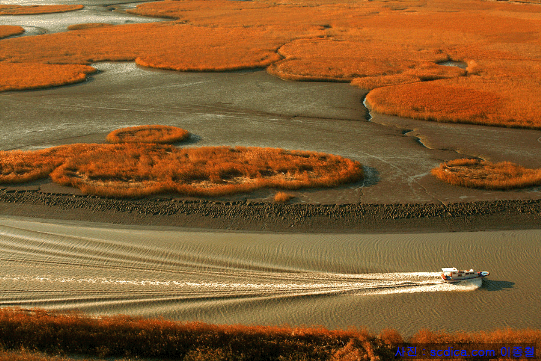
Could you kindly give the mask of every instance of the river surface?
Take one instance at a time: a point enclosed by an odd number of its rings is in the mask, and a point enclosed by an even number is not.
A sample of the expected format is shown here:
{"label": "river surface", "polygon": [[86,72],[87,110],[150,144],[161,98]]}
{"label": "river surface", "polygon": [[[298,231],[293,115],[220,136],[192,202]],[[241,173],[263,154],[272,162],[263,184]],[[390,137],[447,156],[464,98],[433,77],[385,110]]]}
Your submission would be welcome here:
{"label": "river surface", "polygon": [[[541,328],[539,305],[541,294],[538,276],[541,272],[540,230],[465,233],[365,235],[209,232],[178,228],[120,227],[97,223],[37,220],[0,217],[0,306],[40,307],[59,310],[77,309],[94,314],[126,314],[150,317],[160,316],[177,320],[196,320],[222,324],[322,325],[330,328],[365,327],[372,331],[393,327],[407,335],[425,327],[435,330],[486,330],[505,327]],[[458,285],[444,284],[439,278],[439,269],[446,266],[471,267],[492,272],[487,279],[464,282]]]}

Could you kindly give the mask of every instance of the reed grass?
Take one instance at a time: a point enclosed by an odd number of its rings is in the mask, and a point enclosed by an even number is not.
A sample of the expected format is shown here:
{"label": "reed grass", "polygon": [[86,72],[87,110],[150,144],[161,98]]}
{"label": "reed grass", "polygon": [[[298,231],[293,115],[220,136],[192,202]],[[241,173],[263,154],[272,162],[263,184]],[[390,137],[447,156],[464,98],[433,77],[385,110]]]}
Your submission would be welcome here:
{"label": "reed grass", "polygon": [[159,23],[131,24],[90,28],[35,37],[24,37],[23,41],[12,42],[19,39],[5,39],[0,50],[0,61],[21,63],[86,64],[103,61],[137,61],[140,65],[166,69],[175,69],[187,71],[197,71],[206,70],[210,71],[262,67],[280,58],[275,51],[288,38],[269,29],[261,28],[230,27],[225,28],[213,27],[202,27],[172,22]]}
{"label": "reed grass", "polygon": [[66,64],[47,64],[25,63],[10,63],[0,62],[0,91],[34,89],[81,82],[85,81],[88,75],[96,72],[95,68],[86,65]]}
{"label": "reed grass", "polygon": [[175,127],[154,125],[123,128],[109,134],[107,139],[117,144],[74,144],[33,151],[0,151],[0,183],[22,183],[49,177],[56,183],[76,187],[87,194],[118,197],[136,197],[167,192],[176,192],[181,194],[215,196],[249,191],[266,187],[293,189],[308,187],[330,187],[362,179],[363,171],[360,163],[335,155],[313,152],[295,151],[273,148],[241,147],[208,147],[180,149],[160,142],[175,142],[188,136],[189,132]]}
{"label": "reed grass", "polygon": [[398,345],[403,346],[442,342],[451,343],[467,342],[482,344],[497,343],[514,344],[527,343],[536,345],[536,357],[541,356],[541,330],[520,330],[508,329],[467,333],[463,332],[449,333],[420,330],[406,342],[396,330],[389,329],[381,331],[378,336],[361,329],[329,330],[324,328],[223,325],[215,325],[196,322],[178,322],[161,319],[146,319],[124,316],[112,316],[90,317],[80,313],[62,313],[37,309],[29,310],[2,308],[0,314],[0,360],[27,361],[71,361],[70,357],[46,356],[57,354],[71,355],[75,354],[94,359],[98,357],[135,359],[148,358],[164,360],[213,360],[273,360],[280,361],[309,360],[313,361],[384,360],[394,359]]}
{"label": "reed grass", "polygon": [[[72,358],[59,356],[49,355],[42,353],[38,352],[34,352],[26,350],[22,350],[20,351],[0,351],[0,361],[76,361]],[[79,361],[91,361],[87,358],[82,359],[78,357],[76,360]],[[92,357],[92,361],[100,361],[100,360],[93,358]],[[122,359],[117,361],[123,361]]]}
{"label": "reed grass", "polygon": [[405,117],[446,122],[466,122],[483,124],[488,123],[489,118],[494,116],[501,102],[501,98],[495,93],[473,89],[468,87],[450,86],[435,81],[433,82],[419,82],[379,88],[372,91],[366,96],[366,100],[373,111]]}
{"label": "reed grass", "polygon": [[180,149],[165,145],[137,143],[132,144],[104,145],[79,156],[68,159],[49,175],[55,183],[77,187],[84,193],[105,196],[125,197],[144,196],[158,193],[175,192],[188,195],[205,196],[216,196],[250,191],[261,188],[270,187],[293,189],[308,187],[332,187],[337,185],[362,179],[363,173],[360,163],[338,156],[313,152],[290,151],[272,148],[240,147],[208,147]]}
{"label": "reed grass", "polygon": [[[445,122],[455,122],[519,128],[541,129],[541,119],[537,115],[541,108],[541,88],[538,81],[541,77],[541,69],[537,61],[523,60],[482,60],[469,62],[467,70],[469,76],[431,81],[397,85],[391,81],[384,87],[372,90],[366,97],[368,103],[374,111],[389,114],[412,118]],[[357,84],[363,86],[362,77]],[[370,80],[378,87],[377,81]]]}
{"label": "reed grass", "polygon": [[[264,67],[271,73],[284,79],[350,82],[354,85],[372,90],[367,98],[374,111],[420,119],[540,129],[541,93],[539,60],[541,56],[541,7],[533,5],[469,0],[456,0],[451,3],[431,0],[422,3],[373,1],[360,3],[349,0],[231,2],[226,0],[163,1],[142,4],[129,12],[140,15],[168,17],[174,21],[148,24],[131,24],[103,27],[84,26],[79,31],[1,40],[0,63],[69,64],[88,64],[101,61],[134,61],[143,66],[182,71],[218,71]],[[46,86],[41,79],[52,77],[51,85],[61,85],[52,74],[41,77],[39,70],[28,72],[12,72],[22,87]],[[469,63],[467,70],[441,66],[438,62],[451,59]]]}
{"label": "reed grass", "polygon": [[432,169],[431,173],[439,179],[445,182],[455,185],[473,188],[503,190],[529,187],[541,185],[541,169],[529,169],[510,162],[493,163],[476,159],[459,159],[443,163],[439,167]]}
{"label": "reed grass", "polygon": [[378,44],[368,41],[351,41],[327,39],[299,39],[284,45],[278,51],[285,59],[270,66],[268,72],[284,79],[293,80],[307,80],[312,81],[317,80],[349,82],[356,78],[376,76],[386,76],[403,73],[421,63],[426,66],[426,62],[435,62],[445,60],[447,56],[429,51],[421,52],[407,46],[402,46],[393,48],[383,44]]}
{"label": "reed grass", "polygon": [[174,126],[154,125],[141,125],[143,126],[128,127],[115,130],[107,135],[106,140],[111,143],[173,143],[185,140],[190,136],[189,132],[183,129]]}
{"label": "reed grass", "polygon": [[64,163],[69,158],[81,155],[100,146],[91,144],[72,144],[74,145],[60,146],[41,150],[29,151],[12,150],[10,151],[0,151],[0,183],[8,184],[11,183],[23,183],[48,177],[51,172],[57,167]]}
{"label": "reed grass", "polygon": [[21,34],[25,31],[23,27],[19,26],[11,25],[0,25],[0,39],[15,35]]}
{"label": "reed grass", "polygon": [[0,15],[27,15],[42,14],[53,13],[66,12],[78,10],[82,9],[85,6],[81,5],[0,5]]}
{"label": "reed grass", "polygon": [[289,193],[280,191],[276,193],[273,198],[274,202],[281,203],[286,203],[290,201],[291,199],[295,198],[295,196]]}
{"label": "reed grass", "polygon": [[122,316],[92,318],[81,314],[64,314],[40,310],[0,309],[0,346],[5,350],[18,350],[23,347],[32,350],[49,353],[78,354],[103,357],[157,358],[167,360],[311,360],[342,360],[346,357],[360,356],[364,359],[371,355],[389,355],[390,351],[383,345],[379,348],[380,342],[376,337],[363,330],[333,331],[322,328],[308,328],[226,325],[222,326],[192,322],[177,322],[162,320],[145,319]]}

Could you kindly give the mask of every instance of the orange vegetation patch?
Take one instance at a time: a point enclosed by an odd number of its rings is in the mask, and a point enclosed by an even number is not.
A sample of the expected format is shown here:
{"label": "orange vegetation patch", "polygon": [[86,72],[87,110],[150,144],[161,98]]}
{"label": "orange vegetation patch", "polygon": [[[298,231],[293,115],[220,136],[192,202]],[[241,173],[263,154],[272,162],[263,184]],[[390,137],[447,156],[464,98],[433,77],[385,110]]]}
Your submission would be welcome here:
{"label": "orange vegetation patch", "polygon": [[500,98],[495,94],[466,87],[448,86],[434,81],[379,88],[370,92],[366,98],[373,111],[407,117],[414,117],[427,120],[450,121],[468,120],[481,123],[494,113],[500,102]]}
{"label": "orange vegetation patch", "polygon": [[221,195],[249,191],[265,187],[275,187],[292,189],[321,186],[330,187],[362,179],[363,173],[360,163],[337,156],[312,152],[289,151],[274,148],[210,147],[180,149],[165,145],[149,144],[120,144],[103,146],[68,160],[51,173],[51,178],[59,184],[75,186],[85,193],[109,196],[139,196],[165,192],[174,192],[191,195]]}
{"label": "orange vegetation patch", "polygon": [[129,127],[115,130],[107,135],[107,140],[111,143],[175,143],[187,139],[190,134],[188,131],[174,126],[154,125],[145,125],[141,126]]}
{"label": "orange vegetation patch", "polygon": [[447,60],[446,56],[433,51],[422,51],[406,46],[392,48],[367,41],[340,41],[325,39],[302,39],[288,43],[279,49],[279,54],[285,57],[285,60],[270,66],[268,71],[273,74],[285,79],[298,80],[350,81],[357,77],[385,76],[403,72],[414,67],[422,62],[433,61],[433,62]]}
{"label": "orange vegetation patch", "polygon": [[109,316],[91,317],[76,313],[66,314],[36,310],[31,311],[4,309],[0,311],[0,328],[5,331],[0,334],[0,345],[3,350],[36,350],[50,354],[86,355],[90,358],[100,357],[110,359],[125,357],[129,359],[192,360],[275,360],[290,361],[299,360],[322,361],[385,359],[393,359],[391,347],[382,343],[377,337],[364,330],[329,330],[324,328],[228,325],[215,325],[198,322],[181,322],[162,319],[147,319],[124,316]]}
{"label": "orange vegetation patch", "polygon": [[275,194],[273,200],[278,203],[286,203],[290,200],[294,198],[295,198],[295,196],[289,193],[283,192],[280,191]]}
{"label": "orange vegetation patch", "polygon": [[286,39],[270,30],[257,28],[221,28],[199,27],[176,23],[150,23],[148,24],[133,24],[108,27],[92,28],[71,32],[50,34],[38,37],[27,37],[22,41],[12,41],[17,39],[5,39],[0,50],[0,61],[21,62],[38,62],[84,64],[102,61],[132,61],[137,59],[138,64],[160,68],[188,70],[219,70],[262,67],[279,58],[275,51]]}
{"label": "orange vegetation patch", "polygon": [[53,13],[73,11],[82,9],[85,6],[81,5],[0,5],[0,15],[27,15],[40,14]]}
{"label": "orange vegetation patch", "polygon": [[258,188],[271,187],[294,189],[305,187],[329,187],[362,179],[363,171],[360,163],[338,156],[322,153],[284,150],[272,148],[240,147],[211,147],[179,149],[169,145],[142,142],[130,143],[125,142],[158,140],[173,141],[181,135],[186,136],[187,132],[179,128],[162,126],[146,126],[121,129],[108,135],[113,141],[124,142],[119,144],[75,144],[34,151],[0,151],[0,183],[17,183],[26,182],[50,176],[54,182],[79,188],[85,193],[108,196],[142,196],[166,192],[194,195],[219,195],[251,191]]}
{"label": "orange vegetation patch", "polygon": [[[4,358],[11,361],[71,361],[20,351],[16,353],[10,350],[34,350],[50,354],[87,355],[92,359],[99,357],[110,359],[124,357],[132,359],[209,360],[276,360],[289,361],[300,360],[323,361],[372,360],[392,360],[397,351],[397,346],[404,347],[440,343],[455,349],[465,349],[465,342],[473,346],[483,344],[526,344],[535,346],[535,360],[541,355],[541,331],[529,329],[522,330],[508,329],[490,331],[449,333],[420,330],[410,340],[406,340],[395,330],[390,329],[384,330],[378,335],[353,328],[346,330],[329,330],[325,328],[227,325],[215,325],[198,322],[181,322],[162,319],[151,319],[122,316],[108,316],[92,317],[77,313],[65,314],[54,311],[9,309],[0,309],[0,329],[7,330],[0,334],[0,360],[6,354],[14,358]],[[20,354],[29,358],[17,358]]]}
{"label": "orange vegetation patch", "polygon": [[[75,359],[65,357],[57,356],[52,356],[36,352],[32,352],[24,350],[19,351],[0,351],[0,361],[75,361]],[[87,359],[77,359],[83,361],[90,361]],[[93,360],[96,361],[101,361],[99,360]]]}
{"label": "orange vegetation patch", "polygon": [[22,183],[47,177],[54,169],[62,164],[69,158],[80,155],[87,151],[94,149],[100,145],[82,144],[65,145],[46,149],[33,151],[22,151],[18,150],[6,151],[0,151],[0,183]]}
{"label": "orange vegetation patch", "polygon": [[7,37],[24,33],[24,28],[20,26],[8,25],[0,25],[0,39]]}
{"label": "orange vegetation patch", "polygon": [[[285,79],[304,80],[344,81],[374,91],[368,101],[376,111],[423,119],[533,128],[540,128],[541,98],[541,6],[472,0],[445,1],[441,0],[415,1],[290,0],[274,1],[183,0],[179,1],[158,1],[139,5],[132,13],[142,15],[168,17],[177,21],[148,24],[134,24],[94,28],[88,26],[80,31],[4,40],[0,49],[0,62],[72,64],[87,64],[100,61],[134,61],[143,66],[184,71],[218,71],[244,68],[267,67],[269,72]],[[450,59],[468,62],[468,70],[443,66],[437,63]],[[436,96],[420,103],[417,93]],[[441,98],[446,91],[457,99],[446,101]],[[452,112],[460,102],[468,111]],[[487,99],[474,99],[477,94],[486,95]],[[429,85],[419,84],[427,81],[435,82]],[[390,87],[377,93],[381,87]]]}
{"label": "orange vegetation patch", "polygon": [[493,163],[474,159],[459,159],[444,163],[432,170],[432,174],[441,180],[451,184],[456,185],[473,188],[496,189],[502,190],[507,189],[522,188],[541,185],[541,169],[530,169],[508,162]]}
{"label": "orange vegetation patch", "polygon": [[48,64],[26,63],[6,63],[0,62],[0,91],[29,89],[36,88],[42,88],[64,84],[75,83],[84,81],[88,75],[97,72],[95,68],[86,65],[68,64]]}
{"label": "orange vegetation patch", "polygon": [[467,70],[470,75],[466,77],[443,79],[435,81],[384,87],[373,90],[366,97],[368,104],[377,112],[406,117],[429,120],[527,128],[541,129],[541,119],[538,115],[541,110],[541,68],[537,61],[493,60],[489,61],[470,62]]}

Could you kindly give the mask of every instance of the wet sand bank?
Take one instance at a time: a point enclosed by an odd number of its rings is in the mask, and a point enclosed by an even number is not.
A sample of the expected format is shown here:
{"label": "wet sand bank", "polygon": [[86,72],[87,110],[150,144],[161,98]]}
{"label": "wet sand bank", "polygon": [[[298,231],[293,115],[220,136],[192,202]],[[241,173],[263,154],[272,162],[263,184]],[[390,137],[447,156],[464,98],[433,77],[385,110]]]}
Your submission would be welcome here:
{"label": "wet sand bank", "polygon": [[441,204],[430,203],[380,204],[281,204],[270,202],[249,200],[227,201],[182,199],[177,197],[155,197],[134,200],[106,198],[73,194],[48,194],[30,190],[5,190],[0,190],[0,213],[5,215],[102,222],[131,225],[148,225],[190,227],[210,229],[285,232],[350,233],[379,233],[444,232],[490,230],[538,229],[541,222],[541,200],[506,200]]}

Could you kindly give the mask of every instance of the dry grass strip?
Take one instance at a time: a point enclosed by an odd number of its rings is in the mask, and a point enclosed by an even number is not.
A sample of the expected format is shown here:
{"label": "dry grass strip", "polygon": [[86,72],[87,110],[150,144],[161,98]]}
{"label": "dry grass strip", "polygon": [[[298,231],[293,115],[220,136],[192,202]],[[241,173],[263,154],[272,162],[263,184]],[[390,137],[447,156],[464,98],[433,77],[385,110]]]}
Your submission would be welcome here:
{"label": "dry grass strip", "polygon": [[456,349],[463,349],[464,345],[499,344],[511,345],[527,344],[535,346],[535,359],[541,355],[541,331],[532,329],[519,330],[513,329],[503,329],[490,331],[449,333],[420,330],[407,341],[395,329],[386,329],[375,335],[363,329],[331,330],[321,327],[295,327],[224,325],[215,325],[196,322],[178,322],[162,319],[147,319],[124,316],[110,316],[92,317],[77,313],[63,314],[55,311],[8,309],[0,309],[0,360],[21,361],[72,361],[67,357],[48,356],[37,352],[45,352],[49,354],[84,355],[94,360],[98,357],[110,359],[114,358],[176,360],[194,361],[199,360],[275,360],[288,361],[301,360],[324,361],[373,360],[393,360],[398,346],[402,347],[441,343]]}
{"label": "dry grass strip", "polygon": [[167,192],[174,192],[187,195],[206,196],[214,196],[245,192],[266,187],[293,189],[308,187],[332,187],[337,185],[362,179],[363,173],[360,163],[337,156],[312,152],[289,151],[275,148],[235,147],[209,147],[178,149],[168,145],[146,144],[119,144],[117,145],[104,145],[82,155],[67,160],[50,174],[52,180],[59,184],[77,187],[84,193],[104,196],[127,197],[142,196]]}
{"label": "dry grass strip", "polygon": [[53,13],[66,12],[78,10],[82,9],[85,6],[81,5],[0,5],[0,15],[29,15],[42,14]]}
{"label": "dry grass strip", "polygon": [[15,35],[21,34],[25,31],[23,27],[19,26],[11,25],[0,25],[0,39]]}
{"label": "dry grass strip", "polygon": [[108,142],[113,143],[173,143],[179,142],[186,139],[191,135],[188,131],[174,126],[154,125],[143,125],[141,126],[129,127],[118,129],[108,134],[106,138]]}
{"label": "dry grass strip", "polygon": [[[25,63],[6,63],[0,62],[0,91],[44,88],[57,85],[61,85],[81,82],[86,80],[88,74],[96,73],[96,69],[87,65],[71,64],[47,64]],[[27,76],[32,74],[32,77]]]}

